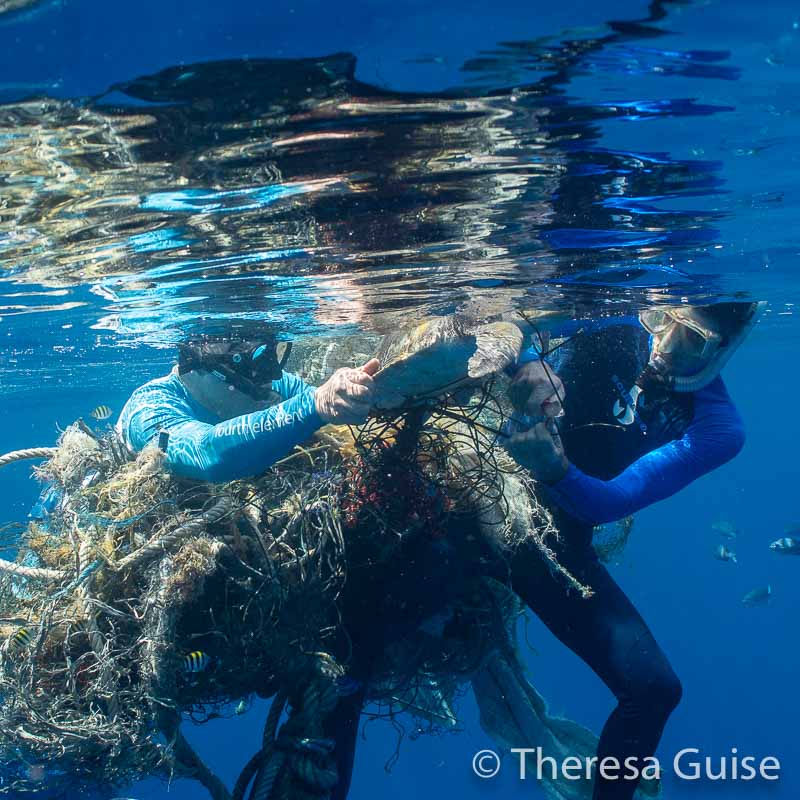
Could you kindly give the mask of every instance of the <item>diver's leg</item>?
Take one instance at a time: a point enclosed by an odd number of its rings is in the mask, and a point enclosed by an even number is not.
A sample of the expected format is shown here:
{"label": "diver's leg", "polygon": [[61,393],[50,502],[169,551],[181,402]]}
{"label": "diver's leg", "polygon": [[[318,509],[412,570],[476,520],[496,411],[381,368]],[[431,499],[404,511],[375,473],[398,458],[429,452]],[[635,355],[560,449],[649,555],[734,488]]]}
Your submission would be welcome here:
{"label": "diver's leg", "polygon": [[[334,740],[339,781],[331,796],[331,800],[344,800],[349,790],[354,762],[359,720],[370,678],[388,646],[414,632],[425,619],[441,611],[462,588],[464,566],[449,543],[436,541],[420,536],[408,543],[397,563],[383,567],[371,565],[350,569],[342,601],[346,631],[332,646],[332,651],[340,663],[348,665],[347,675],[361,686],[355,694],[342,698],[323,724],[325,736]],[[351,644],[354,652],[348,654]]]}
{"label": "diver's leg", "polygon": [[348,794],[352,777],[360,715],[364,701],[365,689],[363,685],[360,689],[353,694],[340,698],[335,708],[323,721],[323,731],[325,736],[333,740],[335,744],[335,758],[339,779],[330,796],[330,800],[345,800]]}
{"label": "diver's leg", "polygon": [[[512,578],[514,589],[555,635],[561,641],[586,662],[615,695],[619,703],[603,728],[598,748],[598,758],[617,758],[622,765],[627,757],[637,757],[640,770],[644,765],[642,760],[654,754],[668,717],[680,701],[681,686],[667,659],[641,616],[588,545],[578,553],[574,552],[564,559],[565,564],[580,581],[590,586],[595,595],[583,600],[577,592],[568,592],[561,578],[552,574],[538,551],[532,547],[522,547],[512,563]],[[629,780],[606,781],[598,775],[593,796],[594,800],[630,800],[635,793],[637,782]]]}

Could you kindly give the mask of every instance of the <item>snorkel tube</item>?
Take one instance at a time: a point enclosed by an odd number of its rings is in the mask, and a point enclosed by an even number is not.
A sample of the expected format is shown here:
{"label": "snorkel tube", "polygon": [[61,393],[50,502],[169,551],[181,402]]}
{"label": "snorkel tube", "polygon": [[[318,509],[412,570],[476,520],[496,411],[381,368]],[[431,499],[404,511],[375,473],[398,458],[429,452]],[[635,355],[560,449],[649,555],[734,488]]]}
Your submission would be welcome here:
{"label": "snorkel tube", "polygon": [[676,376],[664,374],[662,366],[657,360],[646,368],[645,372],[657,373],[660,379],[664,381],[669,389],[682,393],[690,393],[698,391],[704,388],[716,378],[735,352],[752,330],[766,305],[766,301],[751,303],[752,309],[749,315],[741,324],[739,330],[727,337],[727,341],[709,361],[707,365],[697,374],[689,376]]}

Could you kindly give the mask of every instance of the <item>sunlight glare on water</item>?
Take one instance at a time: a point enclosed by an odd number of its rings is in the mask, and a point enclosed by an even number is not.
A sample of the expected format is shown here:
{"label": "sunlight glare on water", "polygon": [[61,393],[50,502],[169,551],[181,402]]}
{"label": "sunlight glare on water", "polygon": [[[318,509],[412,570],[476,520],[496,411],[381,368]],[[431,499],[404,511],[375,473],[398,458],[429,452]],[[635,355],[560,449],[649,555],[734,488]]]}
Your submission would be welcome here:
{"label": "sunlight glare on water", "polygon": [[[794,212],[793,161],[785,158],[793,119],[777,98],[752,96],[767,78],[764,65],[748,73],[722,40],[692,34],[693,7],[655,2],[648,15],[503,43],[465,59],[451,89],[405,92],[359,80],[356,57],[346,53],[302,59],[254,58],[175,66],[115,84],[93,98],[48,97],[9,87],[20,99],[0,105],[0,153],[5,175],[0,224],[0,318],[6,346],[0,374],[8,388],[21,388],[35,370],[83,369],[93,359],[116,361],[132,346],[169,344],[214,321],[245,329],[268,323],[283,336],[345,335],[359,328],[384,332],[406,318],[465,311],[487,318],[535,308],[579,317],[627,313],[645,304],[691,299],[750,297],[770,300],[774,320],[792,315],[797,288],[783,279],[797,250],[788,226],[777,240],[764,235]],[[762,138],[749,140],[738,121],[754,102],[765,115]],[[420,56],[407,66],[436,65],[436,56]],[[783,74],[798,66],[784,58]]]}

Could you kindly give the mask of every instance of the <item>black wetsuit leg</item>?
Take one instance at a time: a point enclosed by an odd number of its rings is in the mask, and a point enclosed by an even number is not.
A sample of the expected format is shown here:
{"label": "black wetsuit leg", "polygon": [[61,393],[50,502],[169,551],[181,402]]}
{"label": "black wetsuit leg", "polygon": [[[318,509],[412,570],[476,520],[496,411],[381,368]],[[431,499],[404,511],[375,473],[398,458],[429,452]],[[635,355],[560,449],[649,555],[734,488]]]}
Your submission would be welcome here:
{"label": "black wetsuit leg", "polygon": [[347,650],[351,650],[348,666],[348,675],[361,683],[358,693],[342,698],[323,724],[326,737],[334,740],[339,781],[332,793],[331,800],[345,800],[350,787],[357,742],[360,712],[364,703],[365,688],[374,672],[374,665],[390,644],[412,634],[426,618],[439,612],[459,596],[467,581],[480,572],[478,556],[448,539],[437,541],[421,535],[404,544],[401,556],[389,565],[352,566],[343,596],[343,614],[349,645],[341,640],[332,650],[345,663]]}
{"label": "black wetsuit leg", "polygon": [[[541,619],[556,637],[580,657],[604,681],[619,703],[603,728],[598,749],[598,758],[617,758],[622,765],[627,757],[635,756],[640,770],[646,765],[641,760],[654,754],[669,715],[679,702],[682,692],[680,682],[642,617],[597,557],[588,541],[580,546],[559,554],[563,564],[582,582],[591,587],[595,595],[587,600],[574,590],[568,590],[562,577],[553,575],[538,550],[533,547],[520,548],[512,564],[512,584],[516,592]],[[604,780],[598,776],[593,795],[594,800],[631,800],[638,784],[630,780]]]}
{"label": "black wetsuit leg", "polygon": [[[597,756],[614,757],[623,762],[626,757],[645,758],[654,754],[668,717],[681,698],[680,683],[644,620],[599,560],[591,544],[592,528],[553,508],[562,540],[556,552],[562,564],[595,592],[592,598],[584,601],[576,591],[568,590],[563,579],[552,574],[536,547],[520,548],[512,564],[511,585],[561,642],[583,659],[611,690],[619,702],[602,731]],[[646,362],[649,350],[647,333],[637,326],[621,325],[579,337],[566,349],[559,372],[566,389],[562,435],[567,458],[581,470],[601,480],[612,479],[642,455],[663,443],[654,430],[643,431],[639,424],[620,425],[613,413],[615,401],[620,400],[618,387],[630,388]],[[637,785],[631,781],[597,779],[593,800],[631,800]]]}
{"label": "black wetsuit leg", "polygon": [[363,685],[358,691],[351,695],[341,698],[334,710],[323,722],[324,735],[335,742],[335,757],[339,780],[331,793],[330,800],[346,800],[351,783],[361,711],[365,700],[365,689]]}

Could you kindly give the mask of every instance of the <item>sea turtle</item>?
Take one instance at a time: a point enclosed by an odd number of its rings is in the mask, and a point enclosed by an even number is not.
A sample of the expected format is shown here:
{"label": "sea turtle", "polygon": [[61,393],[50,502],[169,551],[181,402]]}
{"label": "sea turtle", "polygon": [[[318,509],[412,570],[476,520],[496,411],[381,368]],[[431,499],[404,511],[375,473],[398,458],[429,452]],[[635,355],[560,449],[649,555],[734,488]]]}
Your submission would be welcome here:
{"label": "sea turtle", "polygon": [[412,398],[436,398],[461,387],[478,383],[503,369],[517,359],[523,342],[523,335],[518,326],[509,322],[480,322],[467,316],[453,315],[433,318],[416,323],[384,337],[376,355],[382,367],[374,376],[376,391],[375,407],[385,409],[397,407]]}
{"label": "sea turtle", "polygon": [[305,337],[294,342],[289,360],[286,367],[289,372],[296,372],[309,384],[317,386],[327,381],[337,369],[345,367],[355,368],[365,364],[373,355],[380,344],[381,338],[380,333],[360,333],[355,335],[334,337]]}

